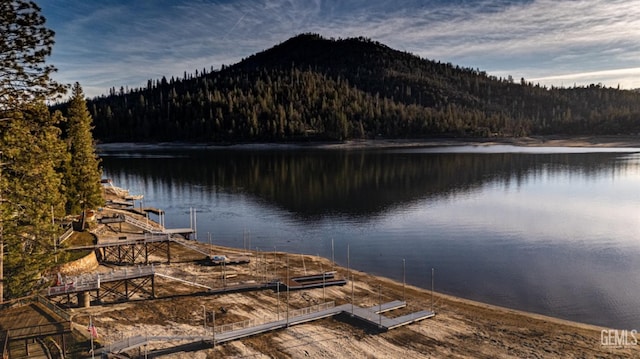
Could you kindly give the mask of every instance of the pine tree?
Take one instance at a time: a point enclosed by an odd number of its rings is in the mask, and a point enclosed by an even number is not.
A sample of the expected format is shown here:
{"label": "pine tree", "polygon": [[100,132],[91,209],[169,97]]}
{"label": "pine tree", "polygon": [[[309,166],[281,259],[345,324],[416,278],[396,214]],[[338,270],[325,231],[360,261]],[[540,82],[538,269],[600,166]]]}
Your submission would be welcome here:
{"label": "pine tree", "polygon": [[67,213],[75,213],[103,205],[103,200],[100,183],[101,175],[101,170],[99,166],[99,160],[95,152],[92,134],[92,119],[87,108],[86,102],[80,83],[74,83],[72,90],[72,96],[67,112],[68,129],[67,138],[68,150],[71,156],[67,176],[68,189],[67,194]]}
{"label": "pine tree", "polygon": [[0,1],[0,164],[1,168],[0,185],[0,304],[4,299],[5,292],[13,297],[27,293],[34,287],[36,278],[48,264],[56,230],[51,219],[51,208],[55,212],[64,201],[61,195],[61,165],[66,155],[66,149],[60,139],[60,131],[57,125],[61,118],[59,114],[52,116],[44,103],[65,93],[65,87],[52,80],[50,76],[57,69],[50,65],[45,65],[45,59],[51,54],[54,32],[45,27],[45,19],[40,13],[40,9],[33,1],[23,0]]}
{"label": "pine tree", "polygon": [[45,19],[40,13],[40,8],[32,1],[20,0],[0,1],[0,56],[0,111],[15,109],[25,102],[42,101],[61,95],[64,91],[64,87],[52,80],[49,76],[57,70],[52,65],[44,65],[45,60],[51,53],[54,42],[54,32],[45,27]]}
{"label": "pine tree", "polygon": [[11,298],[28,294],[35,286],[39,275],[52,264],[52,251],[58,228],[52,223],[52,210],[61,214],[63,200],[62,191],[62,164],[65,159],[65,147],[60,138],[60,129],[56,126],[62,117],[58,114],[51,116],[47,107],[42,102],[34,105],[22,105],[22,111],[11,114],[11,122],[5,127],[1,140],[4,148],[2,155],[4,166],[2,170],[3,180],[3,239],[6,246],[5,266],[6,292]]}

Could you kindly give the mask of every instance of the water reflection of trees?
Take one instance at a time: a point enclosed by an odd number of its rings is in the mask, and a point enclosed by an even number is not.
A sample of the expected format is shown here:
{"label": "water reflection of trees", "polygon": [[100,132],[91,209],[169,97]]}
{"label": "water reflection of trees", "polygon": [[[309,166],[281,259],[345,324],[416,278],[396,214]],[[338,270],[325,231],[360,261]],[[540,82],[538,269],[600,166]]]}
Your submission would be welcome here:
{"label": "water reflection of trees", "polygon": [[280,207],[299,216],[311,218],[334,214],[353,216],[369,216],[379,214],[389,208],[428,198],[436,199],[475,190],[488,183],[519,185],[532,178],[550,174],[569,173],[583,177],[613,176],[633,166],[638,167],[638,161],[616,160],[621,154],[609,153],[590,154],[452,153],[443,154],[393,153],[386,151],[227,151],[176,151],[158,156],[152,153],[139,153],[133,157],[105,156],[102,162],[112,175],[124,174],[139,176],[145,181],[153,181],[154,185],[172,188],[196,185],[205,187],[211,193],[223,192],[244,193]]}

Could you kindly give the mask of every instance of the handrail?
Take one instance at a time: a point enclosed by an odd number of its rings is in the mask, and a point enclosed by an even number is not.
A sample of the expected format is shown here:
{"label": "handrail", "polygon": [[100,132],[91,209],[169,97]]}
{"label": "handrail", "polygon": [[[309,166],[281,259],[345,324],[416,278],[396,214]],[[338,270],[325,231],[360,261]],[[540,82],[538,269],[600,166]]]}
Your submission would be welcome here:
{"label": "handrail", "polygon": [[100,288],[101,282],[109,282],[153,275],[155,274],[155,269],[153,265],[149,266],[138,267],[134,270],[128,269],[106,273],[102,273],[72,277],[67,278],[68,282],[57,286],[50,287],[43,291],[47,296],[95,290]]}
{"label": "handrail", "polygon": [[125,222],[133,225],[138,227],[151,233],[163,233],[164,231],[160,228],[154,227],[156,226],[151,225],[145,221],[141,221],[130,216],[125,216]]}
{"label": "handrail", "polygon": [[[60,322],[49,323],[32,326],[16,328],[12,328],[11,331],[12,335],[10,336],[14,339],[18,339],[29,338],[39,336],[45,336],[59,334],[62,332],[71,331],[70,321],[64,321]],[[62,331],[60,330],[62,327]]]}
{"label": "handrail", "polygon": [[74,231],[73,228],[72,224],[58,239],[57,241],[57,245],[59,245],[71,237]]}
{"label": "handrail", "polygon": [[39,294],[35,296],[37,302],[42,304],[44,305],[62,318],[67,321],[71,321],[71,315],[66,312],[62,309],[44,297]]}
{"label": "handrail", "polygon": [[9,334],[9,330],[6,330],[5,333],[5,338],[2,353],[2,358],[8,358],[8,346]]}

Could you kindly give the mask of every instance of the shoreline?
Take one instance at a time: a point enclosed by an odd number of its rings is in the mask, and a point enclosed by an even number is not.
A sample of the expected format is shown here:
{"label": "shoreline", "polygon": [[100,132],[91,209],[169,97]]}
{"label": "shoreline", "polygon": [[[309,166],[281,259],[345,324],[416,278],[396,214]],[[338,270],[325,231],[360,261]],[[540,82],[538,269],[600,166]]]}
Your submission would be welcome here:
{"label": "shoreline", "polygon": [[[434,357],[456,357],[463,358],[496,357],[512,358],[523,357],[628,357],[640,354],[640,346],[603,345],[603,333],[613,329],[490,304],[442,293],[434,292],[436,317],[383,333],[358,325],[346,318],[328,318],[227,343],[214,348],[203,344],[192,351],[184,351],[175,343],[159,343],[149,346],[150,350],[165,353],[171,358],[209,357],[213,356],[271,358],[310,357],[421,357],[426,353]],[[274,317],[276,304],[283,305],[284,300],[271,291],[249,292],[214,295],[181,284],[160,279],[158,284],[160,293],[159,298],[73,309],[74,316],[93,315],[106,343],[144,332],[158,336],[195,335],[202,326],[202,308],[227,308],[215,314],[215,325],[224,325],[243,321]],[[379,285],[384,287],[384,302],[402,299],[406,288],[409,313],[430,308],[430,290],[401,283],[385,277],[377,276],[351,269],[349,273],[355,274],[356,306],[371,307],[379,303]],[[291,257],[291,275],[307,274],[307,268],[313,273],[334,265],[326,258],[309,255],[278,253],[279,262],[266,257],[277,256],[269,251],[264,257],[251,254],[251,264],[244,266],[229,266],[235,282],[252,281],[263,266],[282,276],[289,271],[289,260],[284,257]],[[170,265],[157,267],[174,275],[220,286],[222,274],[220,267],[201,266],[202,256],[172,245],[171,252],[180,257]],[[324,289],[315,289],[292,292],[291,307],[297,309],[325,301]],[[327,299],[338,305],[351,303],[351,284],[341,287],[326,287]],[[189,241],[194,245],[212,253],[244,255],[242,249]],[[593,146],[606,147],[620,142],[606,141],[602,142],[590,141]],[[121,234],[144,233],[138,228],[125,228]],[[348,269],[336,266],[336,270],[345,277]],[[505,145],[505,143],[483,142],[474,145]],[[557,145],[559,139],[547,140],[541,143]],[[564,145],[582,143],[574,138]],[[390,141],[386,146],[397,147],[397,141]],[[417,146],[414,142],[402,143],[406,147]],[[627,147],[635,146],[635,142],[627,141]],[[107,266],[98,270],[106,271],[114,268]],[[356,149],[360,144],[345,144]],[[162,263],[162,258],[154,258],[155,263]],[[375,148],[385,148],[377,141]],[[635,328],[619,328],[630,331]],[[398,315],[408,314],[401,310]]]}
{"label": "shoreline", "polygon": [[[175,342],[153,343],[148,349],[169,358],[204,358],[213,356],[270,358],[325,357],[420,357],[424,356],[468,358],[489,357],[511,358],[522,357],[550,357],[554,358],[606,356],[623,358],[638,354],[640,346],[602,346],[602,331],[609,328],[498,306],[441,293],[433,292],[435,317],[386,332],[380,332],[343,317],[323,319],[226,343],[213,348],[209,345],[201,344],[187,350]],[[213,295],[180,283],[160,279],[156,281],[158,298],[72,309],[73,317],[78,317],[81,327],[86,328],[86,314],[91,314],[101,334],[100,340],[106,343],[142,333],[163,336],[198,334],[202,327],[202,308],[213,308],[216,326],[250,320],[274,318],[277,303],[283,317],[285,294],[266,290]],[[304,275],[332,268],[342,277],[354,276],[348,285],[293,291],[290,300],[293,310],[328,301],[335,301],[335,305],[349,304],[353,295],[356,305],[373,308],[381,302],[406,299],[408,307],[390,316],[402,315],[419,310],[431,310],[431,290],[397,282],[391,279],[341,267],[322,257],[281,252],[250,253],[252,264],[231,266],[223,272],[221,267],[202,266],[202,254],[173,243],[171,253],[176,256],[171,265],[163,265],[161,257],[154,257],[157,268],[171,275],[213,286],[221,286],[221,273],[232,274],[233,281],[254,280],[263,267],[275,275]],[[247,255],[242,249],[189,241],[190,245],[209,252],[230,256]],[[124,226],[121,233],[109,233],[109,236],[142,232],[132,226]],[[101,266],[100,271],[108,271],[114,268]],[[97,237],[105,241],[103,234]]]}
{"label": "shoreline", "polygon": [[310,149],[343,150],[352,149],[356,150],[377,149],[422,148],[465,146],[489,146],[504,145],[518,147],[563,147],[570,148],[574,147],[591,148],[640,148],[640,136],[629,135],[609,136],[570,136],[550,135],[548,136],[535,136],[515,138],[504,137],[486,138],[456,138],[438,137],[422,139],[375,139],[353,140],[330,142],[324,141],[312,142],[266,142],[244,143],[208,143],[164,142],[151,143],[143,142],[125,142],[103,143],[97,145],[98,150],[106,152],[128,149],[150,150],[161,149],[201,149],[224,150],[277,150]]}

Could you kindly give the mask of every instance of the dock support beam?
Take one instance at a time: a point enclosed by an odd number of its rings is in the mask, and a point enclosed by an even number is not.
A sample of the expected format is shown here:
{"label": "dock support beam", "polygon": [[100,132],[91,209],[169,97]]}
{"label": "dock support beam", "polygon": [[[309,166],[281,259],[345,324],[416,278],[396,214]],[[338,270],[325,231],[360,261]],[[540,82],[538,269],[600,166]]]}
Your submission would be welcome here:
{"label": "dock support beam", "polygon": [[89,308],[90,306],[90,297],[89,292],[86,291],[78,292],[77,296],[78,306],[78,307]]}

